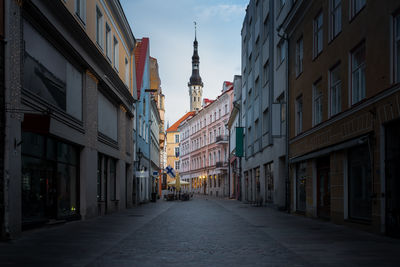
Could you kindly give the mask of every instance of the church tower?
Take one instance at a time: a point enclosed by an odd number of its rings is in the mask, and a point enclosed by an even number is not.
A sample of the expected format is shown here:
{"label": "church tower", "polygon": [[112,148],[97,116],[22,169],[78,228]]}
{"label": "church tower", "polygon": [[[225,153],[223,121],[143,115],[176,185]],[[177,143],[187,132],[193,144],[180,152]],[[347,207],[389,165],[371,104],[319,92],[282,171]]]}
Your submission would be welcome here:
{"label": "church tower", "polygon": [[195,39],[193,44],[194,48],[194,50],[192,58],[192,75],[191,75],[189,83],[188,82],[190,101],[190,111],[197,111],[201,109],[203,83],[199,73],[199,65],[198,44],[196,34],[197,29],[196,26],[196,21],[195,23]]}

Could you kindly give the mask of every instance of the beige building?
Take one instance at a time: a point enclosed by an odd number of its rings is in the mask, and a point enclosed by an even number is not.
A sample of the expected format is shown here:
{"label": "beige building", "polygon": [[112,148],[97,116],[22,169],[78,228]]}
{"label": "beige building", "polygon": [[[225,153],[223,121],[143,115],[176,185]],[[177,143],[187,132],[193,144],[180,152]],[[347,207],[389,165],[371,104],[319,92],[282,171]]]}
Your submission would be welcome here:
{"label": "beige building", "polygon": [[399,1],[362,1],[358,0],[342,1],[327,0],[321,1],[304,1],[296,1],[283,25],[286,36],[289,40],[288,56],[290,54],[289,77],[289,142],[291,211],[309,216],[327,219],[335,223],[342,224],[395,236],[400,236],[400,186],[399,180],[400,144],[399,138],[400,134],[400,30]]}
{"label": "beige building", "polygon": [[[177,172],[181,171],[180,170],[179,162],[180,146],[179,148],[180,142],[180,135],[178,129],[181,123],[185,121],[195,115],[195,111],[192,111],[187,113],[176,122],[170,127],[166,130],[166,147],[167,161],[167,165],[171,166]],[[171,180],[171,176],[167,176],[167,180],[162,182],[164,186],[165,184]]]}

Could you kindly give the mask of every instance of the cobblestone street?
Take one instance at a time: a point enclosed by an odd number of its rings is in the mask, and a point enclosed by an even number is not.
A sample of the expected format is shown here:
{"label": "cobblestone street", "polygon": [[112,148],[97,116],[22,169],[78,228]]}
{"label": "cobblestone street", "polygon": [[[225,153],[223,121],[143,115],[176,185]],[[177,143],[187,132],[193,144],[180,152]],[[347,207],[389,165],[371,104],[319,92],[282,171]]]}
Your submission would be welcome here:
{"label": "cobblestone street", "polygon": [[185,202],[176,201],[172,202],[160,201],[106,216],[90,220],[73,222],[61,225],[24,232],[21,238],[9,243],[0,243],[0,266],[170,266],[390,266],[400,266],[400,240],[393,239],[360,231],[326,222],[287,214],[267,208],[254,207],[237,201],[196,196],[193,200]]}

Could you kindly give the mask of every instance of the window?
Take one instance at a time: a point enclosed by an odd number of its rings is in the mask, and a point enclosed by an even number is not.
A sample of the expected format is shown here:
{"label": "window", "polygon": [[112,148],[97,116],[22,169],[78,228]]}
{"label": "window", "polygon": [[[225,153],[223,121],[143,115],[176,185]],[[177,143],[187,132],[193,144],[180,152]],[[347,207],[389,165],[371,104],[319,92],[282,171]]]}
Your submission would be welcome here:
{"label": "window", "polygon": [[321,80],[319,80],[313,84],[313,125],[316,125],[322,122],[322,95],[323,97],[322,90],[322,84]]}
{"label": "window", "polygon": [[341,21],[341,0],[330,0],[330,38],[331,40],[335,38],[341,31],[341,26],[342,28]]}
{"label": "window", "polygon": [[111,158],[109,162],[110,170],[110,199],[113,201],[117,200],[116,188],[117,183],[116,168],[116,160],[112,159]]}
{"label": "window", "polygon": [[300,37],[296,43],[296,76],[298,76],[302,73],[303,69],[303,37]]}
{"label": "window", "polygon": [[365,79],[366,81],[365,72],[365,44],[362,44],[353,51],[351,55],[351,69],[352,67],[351,76],[351,84],[352,104],[354,104],[365,98],[366,94],[366,88]]}
{"label": "window", "polygon": [[371,171],[370,150],[368,147],[368,143],[360,146],[349,149],[348,156],[348,191],[349,205],[348,209],[349,213],[349,217],[354,219],[369,220],[371,219],[372,212],[371,197],[372,186]]}
{"label": "window", "polygon": [[336,66],[330,70],[330,112],[331,116],[335,115],[341,111],[341,87],[340,70],[340,66],[338,65]]}
{"label": "window", "polygon": [[264,85],[268,83],[269,81],[269,75],[270,77],[269,73],[270,73],[269,61],[267,61],[263,67],[263,77]]}
{"label": "window", "polygon": [[96,6],[96,40],[98,45],[103,49],[104,44],[103,25],[103,15],[100,10],[99,7]]}
{"label": "window", "polygon": [[394,31],[394,36],[393,40],[394,42],[393,46],[394,52],[394,61],[393,59],[394,65],[394,79],[396,83],[400,82],[400,15],[397,15],[394,19],[394,23],[393,27]]}
{"label": "window", "polygon": [[366,4],[366,0],[351,0],[351,4],[350,9],[351,7],[351,19],[360,12],[365,5]]}
{"label": "window", "polygon": [[272,202],[273,200],[274,187],[273,170],[273,162],[269,163],[264,165],[265,177],[266,182],[265,183],[266,201],[268,202]]}
{"label": "window", "polygon": [[179,138],[179,134],[176,134],[175,137],[175,143],[179,143],[180,142]]}
{"label": "window", "polygon": [[86,0],[75,0],[75,12],[76,14],[85,25],[86,22]]}
{"label": "window", "polygon": [[296,131],[295,132],[296,135],[302,132],[303,128],[303,102],[302,95],[296,99],[296,108],[295,127]]}
{"label": "window", "polygon": [[322,10],[314,19],[313,24],[314,28],[313,26],[314,31],[313,34],[313,55],[315,59],[322,51],[323,47],[323,17]]}
{"label": "window", "polygon": [[175,170],[179,170],[180,168],[180,161],[175,161]]}
{"label": "window", "polygon": [[55,106],[76,118],[82,121],[82,94],[83,80],[82,71],[72,64],[46,39],[35,29],[28,22],[24,21],[24,29],[23,33],[24,45],[24,63],[23,88],[43,99],[48,103]]}
{"label": "window", "polygon": [[103,94],[99,93],[98,96],[98,131],[111,138],[116,141],[118,141],[118,110],[117,106],[104,96]]}
{"label": "window", "polygon": [[225,110],[224,114],[227,114],[228,112],[228,106],[229,105],[225,104],[224,109]]}
{"label": "window", "polygon": [[129,88],[130,72],[129,63],[127,58],[125,58],[125,83],[128,87]]}
{"label": "window", "polygon": [[263,130],[263,134],[265,134],[269,132],[270,125],[269,124],[269,111],[267,108],[263,113],[263,120],[262,124]]}
{"label": "window", "polygon": [[106,54],[107,58],[111,61],[112,60],[111,51],[111,30],[110,26],[106,23]]}
{"label": "window", "polygon": [[285,44],[283,40],[282,40],[278,43],[277,50],[277,57],[278,67],[285,59]]}
{"label": "window", "polygon": [[175,157],[179,157],[179,147],[175,147]]}
{"label": "window", "polygon": [[118,41],[114,35],[113,50],[114,66],[114,67],[118,72],[119,68],[119,46]]}
{"label": "window", "polygon": [[269,38],[270,24],[270,20],[269,15],[268,15],[264,22],[264,36],[265,38],[263,39],[267,40]]}

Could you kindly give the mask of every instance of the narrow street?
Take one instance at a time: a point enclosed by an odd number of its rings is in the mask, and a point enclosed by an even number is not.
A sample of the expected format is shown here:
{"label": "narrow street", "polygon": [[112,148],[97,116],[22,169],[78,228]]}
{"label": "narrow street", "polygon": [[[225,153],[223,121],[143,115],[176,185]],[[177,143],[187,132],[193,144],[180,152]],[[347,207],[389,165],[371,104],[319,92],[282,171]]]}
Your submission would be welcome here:
{"label": "narrow street", "polygon": [[383,266],[400,266],[400,240],[385,237],[318,220],[288,214],[264,207],[255,207],[237,201],[200,196],[195,196],[193,200],[185,202],[178,201],[168,202],[162,200],[102,217],[23,232],[22,237],[7,243],[0,243],[0,266],[161,266]]}

